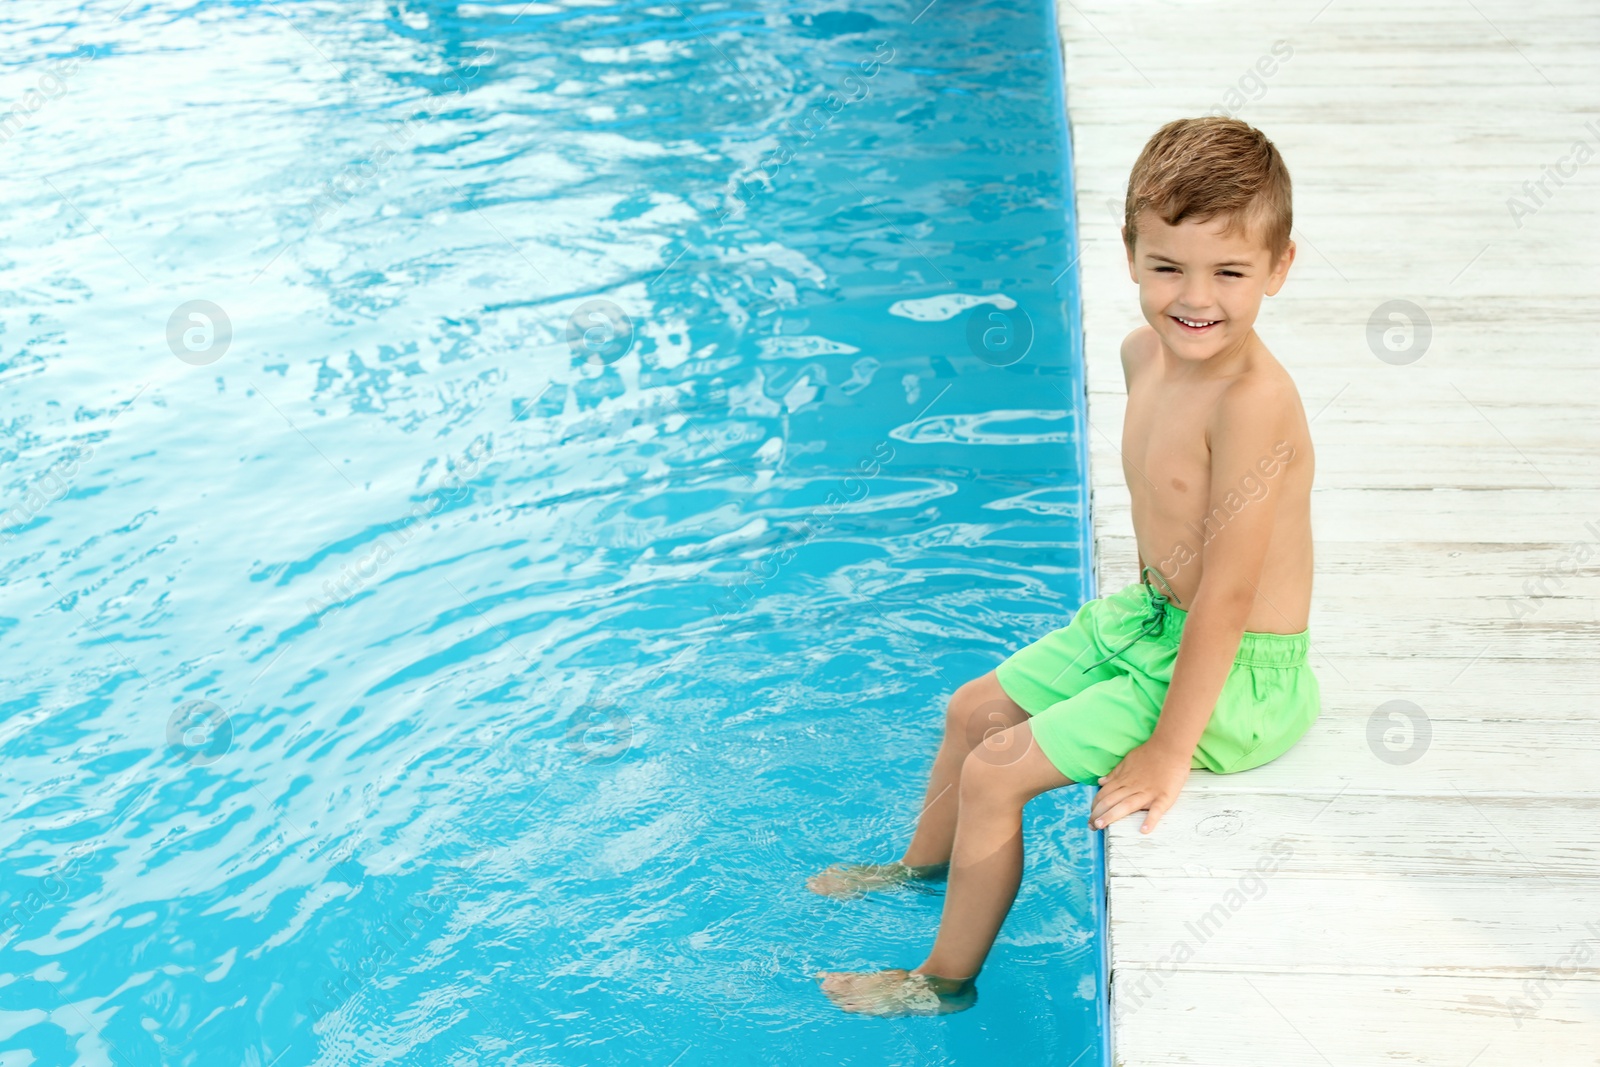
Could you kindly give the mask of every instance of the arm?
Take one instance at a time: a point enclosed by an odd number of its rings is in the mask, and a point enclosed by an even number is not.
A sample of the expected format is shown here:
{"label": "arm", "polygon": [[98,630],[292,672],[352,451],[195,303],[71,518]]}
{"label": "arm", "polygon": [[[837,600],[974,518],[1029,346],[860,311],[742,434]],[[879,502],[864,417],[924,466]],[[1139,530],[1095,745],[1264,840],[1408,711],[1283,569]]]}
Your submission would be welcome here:
{"label": "arm", "polygon": [[[1141,359],[1142,349],[1147,354],[1148,348],[1147,337],[1155,332],[1150,326],[1146,325],[1137,328],[1126,336],[1120,348],[1120,356],[1125,382],[1125,391],[1131,395],[1133,377],[1142,366]],[[1133,580],[1137,582],[1143,582],[1145,565],[1136,540],[1136,554],[1139,569]]]}
{"label": "arm", "polygon": [[1101,828],[1137,810],[1150,811],[1140,831],[1149,833],[1175,801],[1189,773],[1191,760],[1231,669],[1252,607],[1276,519],[1277,495],[1271,488],[1247,499],[1240,486],[1264,485],[1262,464],[1271,463],[1275,444],[1289,438],[1288,414],[1294,408],[1273,384],[1249,383],[1230,388],[1219,403],[1209,432],[1211,452],[1210,509],[1228,517],[1202,549],[1202,577],[1189,612],[1160,717],[1150,739],[1130,752],[1103,782],[1091,810],[1090,827]]}
{"label": "arm", "polygon": [[[1218,404],[1211,440],[1211,512],[1230,516],[1201,551],[1201,580],[1193,600],[1160,718],[1151,740],[1189,761],[1206,727],[1232,667],[1248,619],[1257,598],[1259,582],[1275,525],[1279,495],[1263,477],[1261,465],[1273,462],[1274,446],[1289,436],[1288,412],[1294,409],[1273,384],[1230,388]],[[1240,485],[1266,486],[1257,499],[1246,498]]]}

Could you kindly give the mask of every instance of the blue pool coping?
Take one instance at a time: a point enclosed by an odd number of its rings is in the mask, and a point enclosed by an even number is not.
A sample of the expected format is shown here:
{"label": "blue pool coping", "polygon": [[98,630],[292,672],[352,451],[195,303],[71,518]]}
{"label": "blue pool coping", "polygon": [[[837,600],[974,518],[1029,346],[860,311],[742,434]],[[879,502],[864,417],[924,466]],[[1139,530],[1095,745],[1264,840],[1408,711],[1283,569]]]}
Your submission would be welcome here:
{"label": "blue pool coping", "polygon": [[[1083,505],[1078,526],[1080,558],[1087,562],[1083,588],[1085,601],[1098,596],[1098,557],[1092,510],[1092,483],[1088,437],[1088,374],[1084,343],[1082,288],[1078,281],[1082,252],[1078,226],[1071,116],[1066,104],[1065,85],[1066,56],[1060,30],[1058,0],[1049,0],[1049,42],[1055,52],[1051,90],[1053,102],[1061,119],[1061,158],[1063,162],[1064,217],[1067,246],[1074,258],[1062,278],[1071,349],[1069,355],[1080,372],[1081,394],[1075,400],[1081,415],[1077,437],[1077,466],[1083,477]],[[1114,1067],[1113,1036],[1111,1025],[1111,969],[1106,831],[1093,831],[1095,866],[1099,875],[1093,899],[1096,917],[1095,939],[1098,945],[1096,982],[1100,1035],[1100,1067]]]}

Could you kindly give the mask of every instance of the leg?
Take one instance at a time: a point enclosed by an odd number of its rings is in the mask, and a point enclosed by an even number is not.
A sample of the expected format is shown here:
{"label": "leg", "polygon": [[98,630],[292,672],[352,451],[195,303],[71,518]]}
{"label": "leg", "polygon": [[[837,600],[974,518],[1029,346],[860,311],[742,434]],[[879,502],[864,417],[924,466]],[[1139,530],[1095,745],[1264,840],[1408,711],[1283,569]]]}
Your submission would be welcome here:
{"label": "leg", "polygon": [[876,1015],[938,1014],[967,1008],[976,998],[975,980],[1012,904],[1020,884],[1023,856],[1021,813],[1027,801],[1044,792],[1073,782],[1057,770],[1034,741],[1029,723],[1022,723],[998,734],[968,754],[960,773],[960,810],[942,919],[935,945],[924,963],[912,970],[892,969],[874,973],[823,972],[822,989],[843,1010]]}
{"label": "leg", "polygon": [[1073,782],[1056,769],[1033,739],[1030,724],[1023,723],[1004,732],[1013,736],[1003,745],[978,747],[968,756],[962,768],[960,811],[947,892],[938,936],[929,957],[912,972],[958,978],[975,978],[991,948],[1020,886],[1023,862],[1022,811],[1029,799]]}
{"label": "leg", "polygon": [[981,745],[990,760],[1003,760],[1007,751],[1008,729],[1026,721],[1029,715],[1002,690],[993,670],[957,689],[948,705],[943,740],[934,761],[916,830],[900,862],[910,866],[950,863],[956,831],[961,779],[965,762]]}
{"label": "leg", "polygon": [[[956,828],[963,760],[979,745],[1027,719],[1027,713],[1004,693],[992,671],[959,687],[947,706],[944,736],[934,760],[917,826],[906,851],[898,861],[886,864],[835,865],[809,879],[807,887],[823,895],[850,897],[871,889],[888,887],[919,878],[936,878],[944,874],[951,857]],[[998,748],[993,758],[1002,758]]]}

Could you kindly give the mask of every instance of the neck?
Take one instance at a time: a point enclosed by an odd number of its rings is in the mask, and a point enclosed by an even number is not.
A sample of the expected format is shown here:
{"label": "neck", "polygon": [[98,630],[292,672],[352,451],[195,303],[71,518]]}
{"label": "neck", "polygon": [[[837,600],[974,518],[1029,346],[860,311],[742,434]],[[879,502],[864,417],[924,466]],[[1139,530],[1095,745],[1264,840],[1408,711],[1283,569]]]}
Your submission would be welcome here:
{"label": "neck", "polygon": [[1163,360],[1167,373],[1172,376],[1189,376],[1199,380],[1211,381],[1234,375],[1242,371],[1249,359],[1257,339],[1253,327],[1247,334],[1226,348],[1203,360],[1182,359],[1176,355],[1163,343],[1162,348]]}

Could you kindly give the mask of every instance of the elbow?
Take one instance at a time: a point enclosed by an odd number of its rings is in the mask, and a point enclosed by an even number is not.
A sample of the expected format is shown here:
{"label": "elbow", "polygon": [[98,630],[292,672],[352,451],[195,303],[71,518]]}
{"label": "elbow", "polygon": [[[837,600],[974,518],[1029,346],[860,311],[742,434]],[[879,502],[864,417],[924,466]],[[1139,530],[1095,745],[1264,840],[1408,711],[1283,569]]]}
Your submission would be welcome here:
{"label": "elbow", "polygon": [[1197,591],[1192,613],[1204,615],[1229,625],[1236,623],[1241,630],[1253,610],[1257,597],[1256,590],[1246,583],[1243,587],[1203,587]]}

